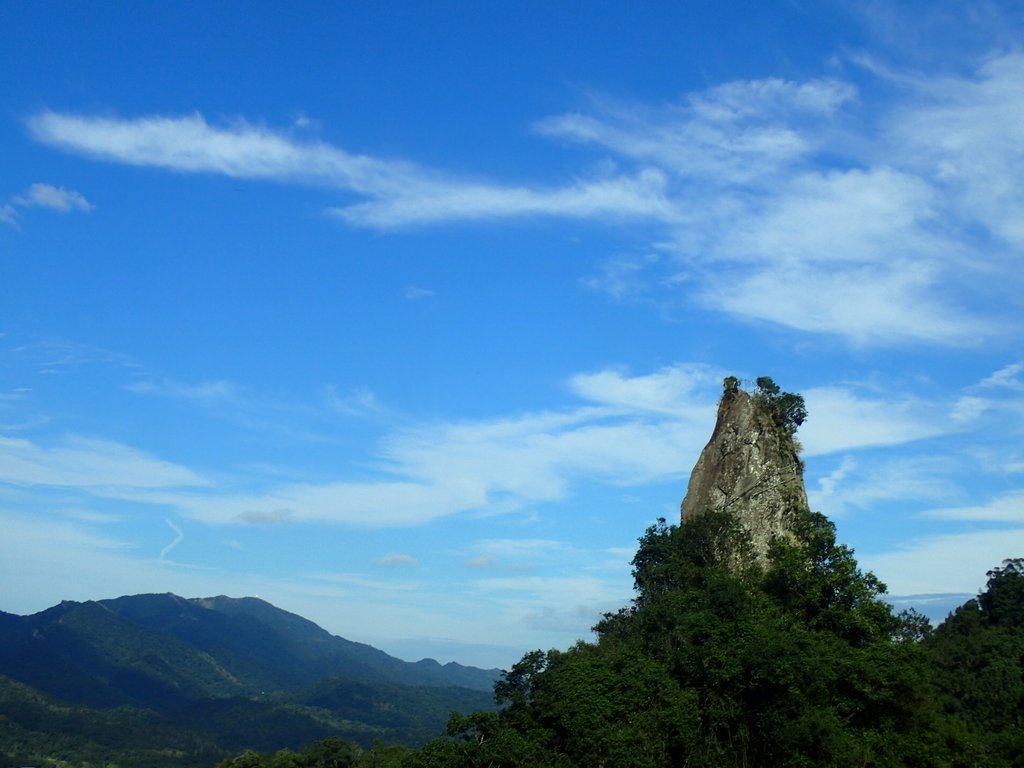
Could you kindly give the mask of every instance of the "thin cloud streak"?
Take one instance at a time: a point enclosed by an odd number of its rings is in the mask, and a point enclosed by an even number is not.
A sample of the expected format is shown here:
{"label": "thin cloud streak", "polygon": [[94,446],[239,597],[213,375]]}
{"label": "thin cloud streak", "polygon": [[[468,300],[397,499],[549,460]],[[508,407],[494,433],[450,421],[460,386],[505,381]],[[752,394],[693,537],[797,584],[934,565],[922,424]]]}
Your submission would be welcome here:
{"label": "thin cloud streak", "polygon": [[[0,478],[11,485],[63,488],[79,494],[165,507],[184,517],[218,525],[291,525],[323,523],[363,528],[411,527],[458,514],[493,515],[569,498],[583,481],[624,487],[683,480],[712,428],[721,373],[703,365],[678,364],[635,376],[613,368],[570,377],[567,387],[579,400],[570,408],[484,420],[427,424],[394,429],[377,443],[375,463],[349,468],[363,476],[326,482],[283,482],[277,477],[223,478],[214,486],[195,472],[120,444],[75,438],[50,448],[11,438],[0,440]],[[844,388],[811,388],[805,394],[814,417],[799,433],[810,457],[880,446],[894,446],[947,434],[961,428],[953,419],[935,421],[933,404],[909,395],[896,402]],[[842,474],[822,486],[823,499],[832,505],[853,504]],[[204,394],[220,395],[221,386],[199,387]],[[510,557],[492,545],[483,554]]]}
{"label": "thin cloud streak", "polygon": [[28,120],[29,131],[37,141],[101,160],[194,173],[214,173],[240,178],[327,184],[370,197],[371,201],[335,209],[330,212],[353,225],[386,228],[444,221],[543,214],[574,217],[613,216],[673,217],[672,208],[663,196],[664,176],[654,168],[630,177],[621,176],[597,179],[546,190],[462,182],[409,162],[379,159],[350,153],[322,142],[299,142],[284,134],[240,120],[226,127],[211,126],[202,115],[124,119],[95,117],[43,111]]}
{"label": "thin cloud streak", "polygon": [[28,440],[0,437],[0,481],[18,486],[46,486],[84,488],[98,494],[107,495],[115,489],[153,489],[208,485],[208,481],[185,467],[158,459],[131,447],[115,442],[71,436],[59,444],[48,447],[38,445]]}
{"label": "thin cloud streak", "polygon": [[132,119],[105,118],[43,111],[28,120],[29,131],[37,141],[102,160],[186,172],[215,173],[237,178],[308,181],[342,186],[366,194],[394,190],[399,183],[416,177],[418,173],[411,165],[355,155],[322,143],[301,143],[267,129],[239,120],[224,128],[212,127],[199,113],[183,117],[147,117]]}
{"label": "thin cloud streak", "polygon": [[159,557],[159,561],[164,561],[166,558],[169,552],[179,545],[185,538],[182,529],[169,519],[164,520],[175,534],[175,538],[161,550]]}
{"label": "thin cloud streak", "polygon": [[1018,86],[1024,71],[1024,53],[994,56],[969,76],[931,78],[909,75],[894,80],[878,67],[867,74],[901,90],[896,103],[874,102],[871,93],[836,77],[795,82],[771,78],[727,83],[685,96],[678,104],[656,107],[596,103],[591,111],[552,116],[533,125],[537,134],[605,152],[603,173],[548,186],[464,179],[408,161],[367,156],[244,121],[211,126],[202,115],[124,119],[42,111],[28,120],[29,131],[39,142],[102,160],[187,172],[322,185],[346,190],[365,199],[328,211],[352,226],[386,229],[451,222],[545,216],[601,222],[643,224],[656,230],[655,242],[672,242],[668,256],[639,278],[671,285],[676,294],[743,320],[843,338],[855,346],[926,344],[967,346],[1020,330],[1019,312],[1024,286],[1016,268],[1024,242],[1024,225],[1018,213],[1024,203],[1024,162],[1019,155],[1024,98]]}

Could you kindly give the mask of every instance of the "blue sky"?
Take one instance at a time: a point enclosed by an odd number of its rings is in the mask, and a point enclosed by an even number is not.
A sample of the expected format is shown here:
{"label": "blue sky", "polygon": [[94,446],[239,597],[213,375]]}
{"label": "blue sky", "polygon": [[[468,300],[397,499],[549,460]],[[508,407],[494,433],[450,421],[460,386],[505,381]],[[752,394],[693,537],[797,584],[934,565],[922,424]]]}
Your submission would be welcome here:
{"label": "blue sky", "polygon": [[660,515],[674,521],[693,463],[710,434],[723,375],[766,376],[805,395],[811,416],[801,430],[810,499],[899,603],[940,615],[984,585],[986,570],[1024,552],[1024,216],[1024,16],[1017,5],[992,3],[590,3],[347,3],[6,3],[0,11],[0,404],[0,610],[29,614],[58,602],[143,593],[258,595],[340,634],[403,656],[507,667],[530,648],[566,647],[631,597],[630,561],[638,535]]}

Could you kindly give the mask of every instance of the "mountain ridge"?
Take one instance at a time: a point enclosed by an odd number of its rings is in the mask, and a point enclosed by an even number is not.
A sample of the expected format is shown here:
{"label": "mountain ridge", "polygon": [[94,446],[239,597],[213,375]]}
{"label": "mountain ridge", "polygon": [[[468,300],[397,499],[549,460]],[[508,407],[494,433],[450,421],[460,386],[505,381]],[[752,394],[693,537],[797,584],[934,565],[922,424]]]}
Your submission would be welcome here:
{"label": "mountain ridge", "polygon": [[233,753],[249,749],[272,751],[300,747],[314,740],[338,736],[368,749],[376,742],[417,745],[441,732],[452,712],[494,708],[492,685],[501,672],[427,659],[408,663],[373,647],[331,634],[313,622],[257,598],[186,598],[167,592],[79,602],[67,600],[25,617],[0,611],[0,767],[53,763],[64,755],[73,755],[99,766],[112,759],[142,768],[208,768]]}
{"label": "mountain ridge", "polygon": [[[164,709],[182,698],[250,695],[267,690],[293,690],[331,676],[415,686],[461,687],[488,692],[501,670],[484,670],[451,662],[445,666],[430,658],[408,663],[371,646],[331,634],[313,622],[254,597],[235,598],[224,596],[191,598],[165,593],[132,595],[92,601],[65,601],[27,617],[0,612],[0,673],[44,691],[88,706],[144,705]],[[141,695],[133,681],[136,676],[153,686],[151,695]]]}

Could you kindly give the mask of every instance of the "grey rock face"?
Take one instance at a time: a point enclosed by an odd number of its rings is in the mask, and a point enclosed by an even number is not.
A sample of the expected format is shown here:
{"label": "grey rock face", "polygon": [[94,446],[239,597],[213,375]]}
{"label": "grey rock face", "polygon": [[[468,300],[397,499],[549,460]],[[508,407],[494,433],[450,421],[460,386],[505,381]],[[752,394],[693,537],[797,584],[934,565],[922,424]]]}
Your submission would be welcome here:
{"label": "grey rock face", "polygon": [[759,399],[738,388],[727,386],[719,406],[717,422],[710,440],[702,452],[691,474],[687,492],[680,509],[683,523],[707,511],[730,512],[750,536],[753,551],[749,554],[757,561],[763,561],[774,537],[794,538],[790,527],[790,510],[808,507],[802,468],[792,438],[777,427]]}

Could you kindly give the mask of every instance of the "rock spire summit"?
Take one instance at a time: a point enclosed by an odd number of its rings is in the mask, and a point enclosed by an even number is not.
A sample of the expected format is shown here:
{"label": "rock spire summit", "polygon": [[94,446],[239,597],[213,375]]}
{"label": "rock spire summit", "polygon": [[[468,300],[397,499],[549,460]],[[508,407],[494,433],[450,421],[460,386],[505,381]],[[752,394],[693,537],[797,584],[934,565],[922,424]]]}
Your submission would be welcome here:
{"label": "rock spire summit", "polygon": [[781,391],[769,377],[759,378],[753,394],[740,389],[738,378],[727,377],[719,405],[716,425],[691,474],[686,495],[681,506],[681,518],[684,523],[706,512],[724,512],[730,514],[750,537],[753,558],[761,563],[765,560],[772,541],[776,538],[793,539],[792,512],[797,509],[807,509],[808,503],[803,477],[803,466],[798,456],[799,447],[793,434],[806,415],[802,397]]}

